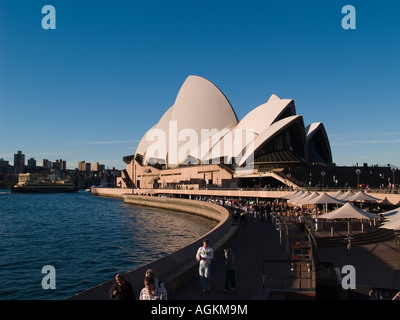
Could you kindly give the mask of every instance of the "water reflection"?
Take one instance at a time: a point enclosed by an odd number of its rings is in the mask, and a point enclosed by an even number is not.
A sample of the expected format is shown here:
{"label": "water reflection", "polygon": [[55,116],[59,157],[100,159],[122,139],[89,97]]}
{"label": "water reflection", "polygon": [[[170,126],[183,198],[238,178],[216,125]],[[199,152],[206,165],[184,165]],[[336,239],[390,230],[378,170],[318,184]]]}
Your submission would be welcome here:
{"label": "water reflection", "polygon": [[[0,195],[0,250],[6,259],[0,259],[0,278],[13,280],[5,286],[0,286],[0,299],[63,299],[113,278],[117,272],[127,272],[182,248],[210,230],[216,225],[215,221],[185,213],[128,205],[117,199],[94,197],[87,193],[65,194],[13,194],[5,192]],[[54,265],[57,273],[57,290],[43,290],[41,283],[42,278],[41,269],[46,264]]]}

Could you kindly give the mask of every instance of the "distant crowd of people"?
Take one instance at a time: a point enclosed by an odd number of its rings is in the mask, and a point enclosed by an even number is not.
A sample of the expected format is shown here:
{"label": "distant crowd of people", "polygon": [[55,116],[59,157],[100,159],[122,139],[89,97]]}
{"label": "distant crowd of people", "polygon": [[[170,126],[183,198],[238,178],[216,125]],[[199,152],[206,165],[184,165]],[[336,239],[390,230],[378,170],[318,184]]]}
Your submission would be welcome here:
{"label": "distant crowd of people", "polygon": [[230,199],[228,200],[220,198],[210,197],[197,197],[196,200],[205,201],[217,204],[223,206],[229,210],[233,218],[241,221],[245,221],[248,217],[252,218],[256,221],[262,221],[271,222],[273,217],[273,216],[280,215],[286,216],[287,215],[299,215],[301,212],[301,210],[288,205],[286,201],[280,200],[279,199],[266,201],[266,200],[257,201],[245,200],[238,200]]}
{"label": "distant crowd of people", "polygon": [[[325,206],[321,204],[300,207],[298,206],[288,204],[286,200],[281,199],[269,200],[260,200],[257,202],[250,200],[244,200],[226,199],[215,197],[199,197],[194,198],[197,200],[205,201],[217,204],[225,207],[229,209],[233,217],[244,220],[247,216],[256,217],[262,221],[271,221],[271,216],[278,215],[292,217],[315,215],[319,215],[325,213]],[[388,210],[385,205],[365,202],[363,205],[362,209],[372,213],[379,213]],[[336,204],[328,204],[328,208],[327,211],[335,210],[337,208]]]}

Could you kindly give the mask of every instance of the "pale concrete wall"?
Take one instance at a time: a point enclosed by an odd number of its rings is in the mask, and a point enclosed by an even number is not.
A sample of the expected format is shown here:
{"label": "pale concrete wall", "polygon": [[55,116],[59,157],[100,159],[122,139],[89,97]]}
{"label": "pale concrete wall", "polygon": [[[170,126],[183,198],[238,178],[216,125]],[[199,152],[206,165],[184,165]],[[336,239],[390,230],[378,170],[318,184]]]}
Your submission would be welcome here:
{"label": "pale concrete wall", "polygon": [[197,166],[185,166],[178,168],[172,168],[160,170],[151,166],[143,166],[133,159],[127,164],[126,171],[130,178],[137,187],[139,180],[141,189],[146,189],[153,188],[154,181],[160,183],[162,187],[166,187],[170,183],[180,183],[194,179],[207,179],[209,183],[217,184],[221,185],[223,179],[232,179],[232,174],[220,166],[216,164]]}
{"label": "pale concrete wall", "polygon": [[[170,195],[182,195],[187,197],[192,196],[203,196],[226,197],[241,197],[264,198],[273,198],[271,199],[281,198],[286,195],[292,193],[287,191],[270,191],[240,190],[228,190],[220,189],[206,190],[172,189],[134,189],[133,194],[142,195],[152,194],[153,195],[161,194]],[[91,191],[92,195],[115,197],[122,197],[125,195],[131,195],[132,193],[132,189],[104,188],[92,188]]]}
{"label": "pale concrete wall", "polygon": [[108,188],[91,188],[91,193],[92,195],[103,196],[111,197],[122,198],[122,196],[129,194],[132,194],[132,189],[109,188]]}
{"label": "pale concrete wall", "polygon": [[158,197],[154,197],[134,195],[123,195],[124,202],[135,205],[140,205],[160,208],[175,211],[187,212],[188,213],[200,215],[223,223],[230,216],[226,211],[221,211],[221,207],[217,205],[210,203],[199,201],[175,198]]}

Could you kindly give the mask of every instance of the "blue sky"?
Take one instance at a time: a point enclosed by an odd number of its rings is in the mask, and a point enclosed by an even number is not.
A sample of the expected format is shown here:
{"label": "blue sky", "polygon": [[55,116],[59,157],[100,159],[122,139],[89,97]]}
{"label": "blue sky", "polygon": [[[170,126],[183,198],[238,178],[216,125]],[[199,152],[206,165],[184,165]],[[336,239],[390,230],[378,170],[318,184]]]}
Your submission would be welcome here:
{"label": "blue sky", "polygon": [[[80,160],[104,163],[107,167],[125,168],[122,157],[134,153],[140,139],[174,102],[181,85],[189,75],[201,76],[216,84],[227,97],[241,120],[252,109],[267,101],[271,94],[294,100],[297,113],[303,115],[305,125],[323,121],[330,140],[334,162],[339,165],[372,164],[400,166],[399,89],[400,53],[400,3],[394,1],[251,1],[191,1],[130,1],[0,0],[0,157],[13,162],[13,154],[22,149],[27,158],[33,157],[40,163],[43,158],[66,160],[69,168],[75,168]],[[342,29],[342,7],[349,4],[356,8],[356,30]],[[42,29],[42,7],[48,4],[56,8],[56,30]]]}

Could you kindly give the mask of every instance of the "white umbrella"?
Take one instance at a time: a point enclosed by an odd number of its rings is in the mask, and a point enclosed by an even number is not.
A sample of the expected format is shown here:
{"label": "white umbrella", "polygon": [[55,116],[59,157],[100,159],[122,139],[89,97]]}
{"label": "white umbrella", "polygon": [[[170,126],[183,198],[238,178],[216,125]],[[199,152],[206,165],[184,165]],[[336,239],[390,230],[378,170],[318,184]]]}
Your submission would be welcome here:
{"label": "white umbrella", "polygon": [[393,206],[393,203],[388,200],[386,196],[383,200],[377,202],[380,203],[378,204]]}
{"label": "white umbrella", "polygon": [[385,224],[388,223],[394,222],[395,221],[400,220],[400,207],[382,213],[380,214],[384,217],[388,219],[387,220]]}
{"label": "white umbrella", "polygon": [[381,226],[380,227],[380,228],[396,230],[400,230],[400,220],[398,216],[397,219],[393,219],[386,222]]}
{"label": "white umbrella", "polygon": [[338,199],[342,196],[343,196],[344,192],[341,190],[340,190],[336,192],[330,195],[330,196]]}
{"label": "white umbrella", "polygon": [[392,229],[396,231],[399,230],[400,230],[400,207],[394,209],[383,213],[382,215],[388,219],[380,228],[388,229]]}
{"label": "white umbrella", "polygon": [[304,191],[300,190],[296,190],[298,191],[295,191],[283,197],[283,199],[284,199],[288,200],[296,197],[302,195]]}
{"label": "white umbrella", "polygon": [[360,209],[356,207],[350,203],[347,203],[341,207],[340,208],[330,212],[321,215],[320,218],[333,220],[334,219],[347,219],[348,221],[348,231],[350,235],[350,219],[372,219],[376,218],[376,215],[366,211]]}
{"label": "white umbrella", "polygon": [[325,204],[325,212],[327,212],[327,205],[330,204],[343,204],[346,202],[337,199],[331,196],[324,192],[325,193],[322,193],[317,197],[310,200],[309,204]]}
{"label": "white umbrella", "polygon": [[336,197],[340,200],[344,200],[344,201],[348,200],[346,199],[355,195],[350,189],[349,191],[348,191],[344,193],[343,194],[343,195]]}
{"label": "white umbrella", "polygon": [[337,199],[331,196],[324,192],[317,197],[311,200],[310,203],[315,205],[317,204],[321,204],[325,206],[325,214],[327,211],[328,204],[343,204],[346,202]]}
{"label": "white umbrella", "polygon": [[304,193],[304,190],[302,194],[295,197],[290,200],[298,200],[308,197],[311,193],[312,192],[306,191]]}
{"label": "white umbrella", "polygon": [[339,204],[343,204],[346,202],[337,199],[337,198],[331,196],[324,192],[324,193],[319,194],[319,196],[312,199],[311,200],[309,203],[310,204],[326,204],[330,203]]}
{"label": "white umbrella", "polygon": [[346,203],[341,207],[340,208],[325,214],[321,215],[320,218],[331,219],[371,219],[376,218],[376,215],[367,211],[362,210],[356,207],[350,203]]}
{"label": "white umbrella", "polygon": [[306,196],[304,196],[287,201],[292,204],[301,205],[310,204],[310,201],[315,198],[319,196],[319,193],[315,192],[313,192]]}
{"label": "white umbrella", "polygon": [[347,196],[346,201],[360,202],[360,207],[362,206],[361,203],[361,202],[365,202],[376,203],[377,201],[381,201],[383,199],[379,199],[371,196],[362,191],[358,191],[354,196],[348,197]]}
{"label": "white umbrella", "polygon": [[311,193],[308,191],[302,191],[301,195],[300,192],[297,196],[293,197],[290,197],[292,198],[287,201],[287,202],[294,205],[299,205],[301,199],[308,197]]}
{"label": "white umbrella", "polygon": [[375,197],[373,197],[371,196],[362,191],[360,191],[353,195],[354,196],[348,197],[347,196],[346,201],[368,201],[372,202],[381,201],[383,200]]}

